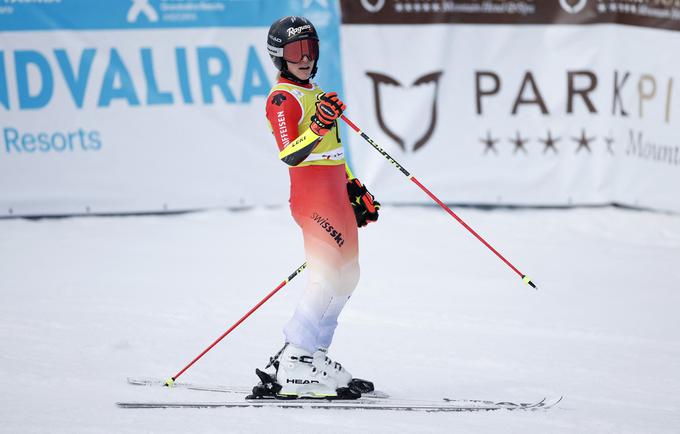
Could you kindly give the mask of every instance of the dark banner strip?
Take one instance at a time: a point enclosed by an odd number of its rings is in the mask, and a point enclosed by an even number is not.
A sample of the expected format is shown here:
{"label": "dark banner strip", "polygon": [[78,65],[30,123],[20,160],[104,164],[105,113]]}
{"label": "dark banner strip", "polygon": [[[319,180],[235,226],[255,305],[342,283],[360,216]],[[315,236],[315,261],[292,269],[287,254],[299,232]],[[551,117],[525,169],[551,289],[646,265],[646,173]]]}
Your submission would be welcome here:
{"label": "dark banner strip", "polygon": [[464,0],[460,1],[444,0],[341,0],[342,20],[343,24],[426,24],[449,23],[478,24],[586,24],[613,23],[671,30],[680,30],[680,0]]}

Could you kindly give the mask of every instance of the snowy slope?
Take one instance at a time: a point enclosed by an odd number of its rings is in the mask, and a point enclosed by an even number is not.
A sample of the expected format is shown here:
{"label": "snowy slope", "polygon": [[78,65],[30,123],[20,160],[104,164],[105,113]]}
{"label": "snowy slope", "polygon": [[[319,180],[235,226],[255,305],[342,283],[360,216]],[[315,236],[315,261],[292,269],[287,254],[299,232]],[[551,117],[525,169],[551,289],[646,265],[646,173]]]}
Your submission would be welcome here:
{"label": "snowy slope", "polygon": [[[563,404],[547,412],[495,412],[479,414],[246,409],[126,410],[114,407],[121,400],[219,400],[223,396],[203,392],[132,387],[124,383],[127,376],[167,377],[174,374],[304,261],[300,235],[286,208],[207,212],[170,216],[84,218],[0,221],[0,433],[289,432],[642,433],[677,433],[680,429],[680,216],[607,208],[568,210],[457,210],[460,215],[539,285],[539,291],[532,290],[456,222],[437,208],[385,207],[379,223],[361,231],[362,281],[342,317],[331,354],[358,376],[373,379],[380,389],[399,396],[525,400],[564,395]],[[250,386],[257,380],[252,371],[282,345],[281,326],[290,315],[306,279],[303,273],[180,378],[184,381]]]}

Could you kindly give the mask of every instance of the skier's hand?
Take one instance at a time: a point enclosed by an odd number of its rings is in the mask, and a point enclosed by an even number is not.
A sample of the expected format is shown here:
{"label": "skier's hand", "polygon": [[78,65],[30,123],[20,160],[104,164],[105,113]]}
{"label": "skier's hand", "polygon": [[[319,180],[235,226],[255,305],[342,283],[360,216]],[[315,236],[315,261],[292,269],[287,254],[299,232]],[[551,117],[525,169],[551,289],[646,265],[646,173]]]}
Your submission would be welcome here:
{"label": "skier's hand", "polygon": [[333,126],[337,118],[341,116],[346,107],[344,103],[340,100],[335,92],[328,93],[324,93],[319,96],[316,105],[316,113],[311,117],[312,123],[310,127],[315,134],[322,136],[326,134]]}
{"label": "skier's hand", "polygon": [[348,180],[347,185],[348,196],[354,212],[358,227],[366,226],[369,223],[377,221],[379,216],[378,211],[380,208],[380,204],[361,182],[356,178]]}

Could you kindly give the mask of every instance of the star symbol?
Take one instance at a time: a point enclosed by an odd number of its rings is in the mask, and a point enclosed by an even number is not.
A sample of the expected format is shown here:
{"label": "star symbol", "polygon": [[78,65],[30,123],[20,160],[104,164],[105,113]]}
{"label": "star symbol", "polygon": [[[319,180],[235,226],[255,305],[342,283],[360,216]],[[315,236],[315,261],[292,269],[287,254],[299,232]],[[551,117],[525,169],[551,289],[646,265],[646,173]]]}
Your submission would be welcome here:
{"label": "star symbol", "polygon": [[605,140],[607,147],[607,151],[612,155],[616,154],[614,152],[613,145],[615,142],[615,140],[613,136],[612,135],[611,131],[610,131],[608,136],[603,139]]}
{"label": "star symbol", "polygon": [[582,128],[581,134],[580,138],[572,137],[572,140],[576,141],[578,144],[578,146],[575,153],[579,153],[582,148],[585,148],[589,153],[593,153],[592,152],[590,148],[590,142],[594,141],[596,137],[587,138],[586,135],[585,129]]}
{"label": "star symbol", "polygon": [[524,146],[529,140],[528,138],[526,139],[522,139],[520,135],[519,131],[516,132],[516,136],[514,139],[512,138],[508,140],[515,145],[515,150],[514,148],[513,154],[515,154],[520,150],[522,150],[525,154],[529,154]]}
{"label": "star symbol", "polygon": [[397,3],[395,6],[395,10],[398,12],[402,12],[403,10],[403,5],[401,3]]}
{"label": "star symbol", "polygon": [[492,151],[496,154],[499,154],[498,153],[497,149],[493,146],[500,140],[498,139],[493,139],[489,130],[487,130],[486,138],[480,139],[479,139],[481,143],[485,144],[484,154],[486,154],[490,151]]}
{"label": "star symbol", "polygon": [[432,10],[435,12],[439,12],[441,7],[439,3],[433,3],[432,6]]}
{"label": "star symbol", "polygon": [[545,144],[544,153],[546,153],[550,148],[557,155],[558,151],[555,145],[557,142],[561,140],[561,138],[553,138],[549,129],[547,132],[547,138],[545,139],[540,139],[538,140]]}

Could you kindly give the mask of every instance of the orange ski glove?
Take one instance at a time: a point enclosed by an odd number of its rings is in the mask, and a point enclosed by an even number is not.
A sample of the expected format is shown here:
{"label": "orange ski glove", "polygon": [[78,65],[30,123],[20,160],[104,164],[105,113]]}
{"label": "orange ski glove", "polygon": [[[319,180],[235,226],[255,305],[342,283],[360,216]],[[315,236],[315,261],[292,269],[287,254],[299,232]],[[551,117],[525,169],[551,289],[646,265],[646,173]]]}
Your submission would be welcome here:
{"label": "orange ski glove", "polygon": [[326,134],[333,126],[337,118],[341,116],[346,107],[346,105],[340,100],[335,92],[320,94],[316,106],[316,113],[311,117],[312,122],[310,127],[315,134],[322,136]]}

